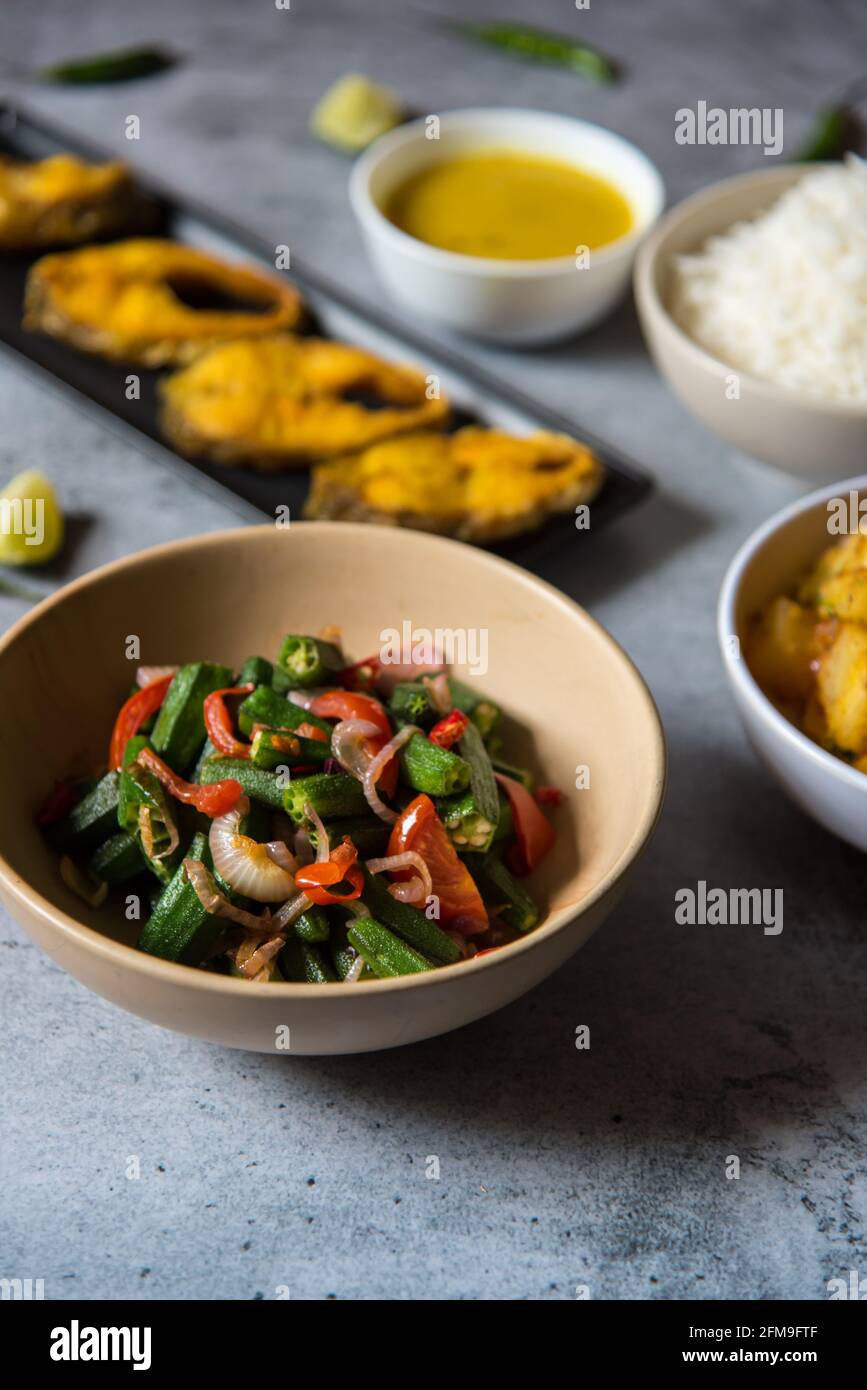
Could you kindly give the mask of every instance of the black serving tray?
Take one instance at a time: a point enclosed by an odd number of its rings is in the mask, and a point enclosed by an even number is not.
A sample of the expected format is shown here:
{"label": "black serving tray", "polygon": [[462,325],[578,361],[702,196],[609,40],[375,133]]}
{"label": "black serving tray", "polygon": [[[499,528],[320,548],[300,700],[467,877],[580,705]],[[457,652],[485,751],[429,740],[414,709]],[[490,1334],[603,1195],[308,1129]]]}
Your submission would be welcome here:
{"label": "black serving tray", "polygon": [[[316,333],[344,339],[394,360],[413,362],[438,375],[454,407],[455,425],[478,423],[525,433],[540,429],[564,432],[583,440],[597,452],[607,468],[607,479],[591,509],[593,530],[642,500],[652,488],[651,476],[574,421],[544,408],[450,350],[432,342],[388,314],[359,301],[299,263],[293,253],[290,277],[307,299]],[[15,354],[138,433],[142,442],[175,467],[196,470],[273,518],[276,508],[288,506],[293,519],[301,516],[308,485],[307,470],[268,474],[183,459],[161,440],[157,422],[156,387],[159,372],[135,368],[141,384],[140,400],[127,400],[126,381],[130,369],[78,351],[44,335],[23,331],[21,317],[26,275],[34,256],[0,256],[0,345]],[[237,259],[253,260],[274,272],[274,248],[258,236],[148,178],[136,178],[140,187],[158,205],[159,233]],[[9,103],[0,103],[0,152],[31,160],[66,151],[94,161],[115,157],[62,127]],[[502,547],[516,561],[528,560],[543,540],[545,553],[574,543],[577,532],[570,516],[550,520],[542,531],[520,537]]]}

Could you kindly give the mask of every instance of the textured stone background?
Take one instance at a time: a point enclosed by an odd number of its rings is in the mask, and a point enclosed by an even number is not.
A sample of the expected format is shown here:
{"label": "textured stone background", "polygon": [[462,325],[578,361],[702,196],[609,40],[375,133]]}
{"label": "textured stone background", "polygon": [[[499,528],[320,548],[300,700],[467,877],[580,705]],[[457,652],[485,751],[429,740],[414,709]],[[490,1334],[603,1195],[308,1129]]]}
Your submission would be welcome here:
{"label": "textured stone background", "polygon": [[[497,371],[611,439],[655,471],[660,485],[654,502],[580,546],[560,583],[608,626],[648,676],[670,735],[671,779],[666,815],[634,890],[612,920],[557,976],[502,1013],[441,1040],[374,1057],[280,1060],[223,1051],[162,1032],[105,1004],[57,969],[0,915],[3,1002],[0,1275],[44,1278],[49,1297],[271,1298],[282,1284],[297,1298],[570,1298],[580,1282],[597,1298],[824,1298],[827,1279],[866,1265],[863,859],[814,827],[783,798],[747,749],[725,688],[713,632],[714,600],[728,557],[758,521],[797,494],[798,485],[733,453],[685,416],[651,369],[629,304],[581,341],[537,356],[478,351]],[[601,93],[565,73],[523,65],[436,32],[406,5],[295,0],[288,15],[265,0],[63,4],[4,0],[0,52],[33,63],[138,40],[163,39],[189,56],[173,74],[126,88],[73,91],[6,88],[127,156],[123,116],[141,115],[140,164],[250,223],[372,299],[379,293],[358,246],[346,198],[346,161],[308,138],[305,117],[324,86],[349,68],[389,82],[426,112],[467,104],[523,104],[595,118],[640,143],[663,170],[671,200],[765,159],[755,149],[676,147],[673,111],[696,102],[783,107],[790,154],[817,106],[858,73],[865,36],[863,5],[841,4],[593,0],[579,31],[625,61],[625,81]],[[73,542],[52,573],[20,581],[39,593],[105,560],[166,538],[235,524],[245,507],[181,479],[3,360],[0,364],[0,478],[31,464],[52,474],[74,521]],[[673,894],[700,877],[718,885],[784,887],[785,931],[774,939],[750,928],[676,927]],[[477,12],[571,25],[568,0],[526,5],[500,0]],[[593,1030],[589,1054],[572,1046],[579,1022]],[[26,607],[10,594],[0,599],[4,624]],[[741,1180],[725,1181],[726,1155],[741,1156]],[[142,1180],[125,1179],[127,1155],[141,1156]],[[424,1178],[429,1154],[441,1158],[440,1182]]]}

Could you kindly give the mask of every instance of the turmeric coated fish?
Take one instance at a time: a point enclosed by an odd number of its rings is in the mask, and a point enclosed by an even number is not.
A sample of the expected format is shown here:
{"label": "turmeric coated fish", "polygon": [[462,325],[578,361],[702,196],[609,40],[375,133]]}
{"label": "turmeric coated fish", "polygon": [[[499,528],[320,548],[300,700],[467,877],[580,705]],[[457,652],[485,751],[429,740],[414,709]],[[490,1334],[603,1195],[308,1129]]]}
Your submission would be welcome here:
{"label": "turmeric coated fish", "polygon": [[604,479],[604,466],[590,449],[565,435],[541,432],[524,438],[496,430],[469,426],[450,436],[428,432],[412,434],[371,447],[357,457],[338,459],[315,467],[305,511],[307,517],[384,523],[437,532],[469,541],[492,542],[533,529],[552,514],[569,512],[594,498]]}
{"label": "turmeric coated fish", "polygon": [[31,269],[26,286],[24,327],[49,334],[83,350],[111,359],[149,367],[186,363],[204,349],[230,338],[257,337],[297,325],[302,313],[302,300],[297,290],[286,282],[255,267],[230,263],[197,248],[157,238],[140,238],[43,257]]}
{"label": "turmeric coated fish", "polygon": [[89,164],[69,154],[62,154],[31,163],[0,155],[0,252],[40,251],[108,236],[116,236],[151,225],[155,209],[137,191],[129,171],[121,162]]}
{"label": "turmeric coated fish", "polygon": [[198,357],[189,367],[168,377],[161,385],[161,428],[166,438],[184,454],[221,463],[272,471],[342,455],[405,431],[445,423],[449,407],[442,397],[429,398],[428,377],[413,367],[392,364],[354,346],[320,339],[275,335],[265,339],[228,342]]}

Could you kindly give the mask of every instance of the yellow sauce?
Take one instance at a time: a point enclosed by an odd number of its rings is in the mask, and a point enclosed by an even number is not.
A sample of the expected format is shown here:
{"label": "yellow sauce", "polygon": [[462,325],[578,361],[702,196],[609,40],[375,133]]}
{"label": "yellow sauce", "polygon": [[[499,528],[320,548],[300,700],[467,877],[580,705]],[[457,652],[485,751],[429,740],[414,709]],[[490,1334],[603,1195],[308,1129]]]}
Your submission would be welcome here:
{"label": "yellow sauce", "polygon": [[605,179],[566,162],[494,148],[432,164],[401,184],[382,210],[391,222],[404,232],[428,244],[465,255],[502,259],[533,260],[576,255],[578,247],[599,248],[625,235],[633,226],[632,210],[624,195]]}

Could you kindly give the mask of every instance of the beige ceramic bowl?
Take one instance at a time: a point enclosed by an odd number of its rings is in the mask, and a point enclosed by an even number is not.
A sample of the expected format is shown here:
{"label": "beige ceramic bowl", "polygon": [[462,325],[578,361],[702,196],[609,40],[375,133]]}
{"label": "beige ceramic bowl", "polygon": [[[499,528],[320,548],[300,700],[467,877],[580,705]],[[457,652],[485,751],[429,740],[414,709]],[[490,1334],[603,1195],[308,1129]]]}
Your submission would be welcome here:
{"label": "beige ceramic bowl", "polygon": [[[617,645],[590,617],[564,596],[511,564],[465,545],[417,533],[358,525],[319,522],[243,529],[172,543],[111,564],[72,584],[34,609],[0,640],[0,896],[16,919],[58,964],[110,1001],[163,1026],[233,1047],[273,1052],[289,1027],[290,1050],[300,1054],[350,1053],[385,1048],[432,1036],[468,1023],[511,1001],[546,977],[584,943],[616,903],[657,820],[664,788],[664,742],[658,715],[642,679]],[[379,648],[379,633],[408,620],[417,628],[479,629],[488,633],[488,671],[473,678],[516,720],[508,751],[568,790],[580,763],[590,766],[590,790],[574,791],[557,814],[559,843],[531,885],[548,907],[543,926],[519,942],[487,957],[420,976],[355,985],[255,985],[147,957],[132,948],[138,926],[126,922],[117,902],[92,913],[66,889],[33,821],[35,809],[72,759],[103,760],[114,715],[132,679],[124,648],[129,634],[139,635],[143,661],[167,664],[205,657],[237,665],[250,653],[274,653],[284,632],[341,624],[347,651],[360,658]]]}
{"label": "beige ceramic bowl", "polygon": [[673,257],[698,250],[710,235],[722,233],[738,221],[750,220],[764,212],[815,165],[788,165],[726,180],[682,202],[666,215],[638,252],[634,276],[636,300],[644,335],[655,363],[685,407],[714,433],[758,459],[804,477],[830,480],[862,471],[867,450],[867,406],[829,402],[799,394],[738,370],[740,398],[730,399],[726,389],[734,369],[699,347],[676,323],[667,309]]}

